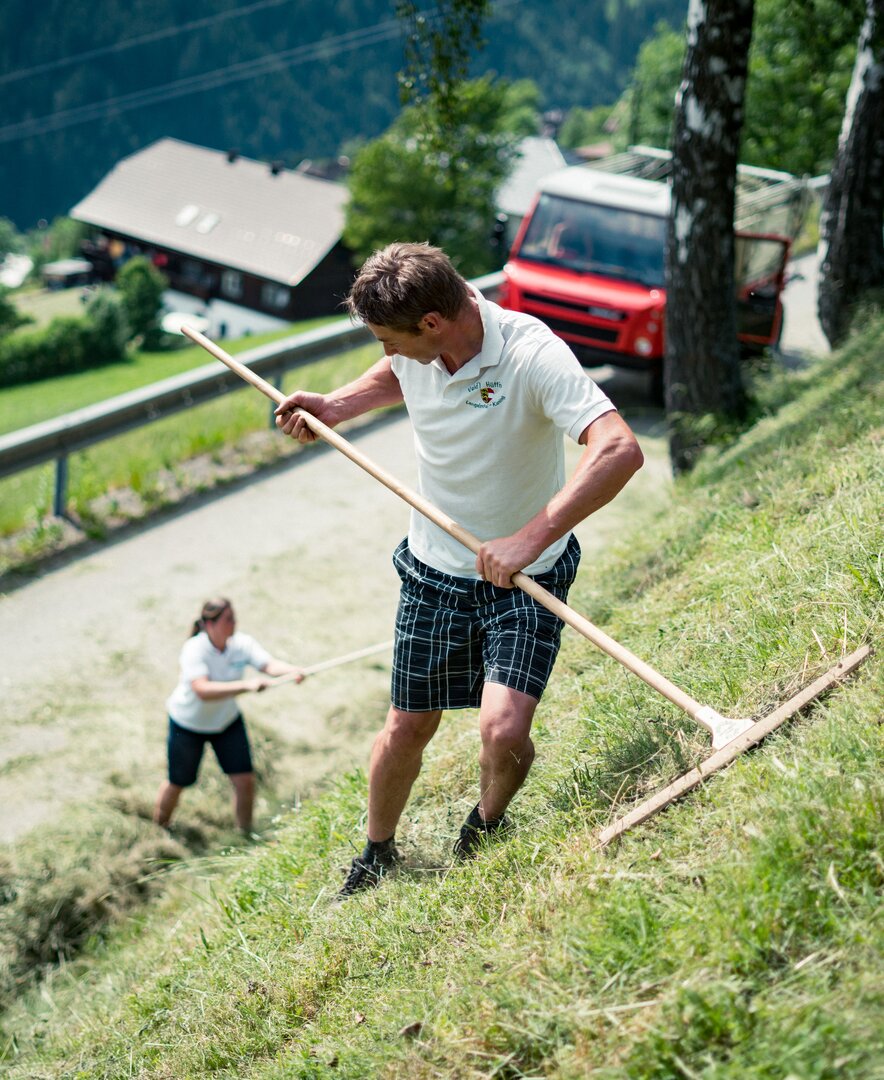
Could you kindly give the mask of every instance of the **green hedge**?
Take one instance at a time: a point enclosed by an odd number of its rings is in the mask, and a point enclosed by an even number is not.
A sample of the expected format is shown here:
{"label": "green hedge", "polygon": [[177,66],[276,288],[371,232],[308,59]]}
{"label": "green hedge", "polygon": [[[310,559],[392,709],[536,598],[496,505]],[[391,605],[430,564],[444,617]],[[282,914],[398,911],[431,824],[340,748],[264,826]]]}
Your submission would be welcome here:
{"label": "green hedge", "polygon": [[54,318],[48,326],[35,330],[20,330],[0,338],[0,387],[32,382],[50,377],[74,373],[120,361],[125,356],[128,337],[128,325],[120,301],[107,290],[98,290],[82,316],[62,316]]}

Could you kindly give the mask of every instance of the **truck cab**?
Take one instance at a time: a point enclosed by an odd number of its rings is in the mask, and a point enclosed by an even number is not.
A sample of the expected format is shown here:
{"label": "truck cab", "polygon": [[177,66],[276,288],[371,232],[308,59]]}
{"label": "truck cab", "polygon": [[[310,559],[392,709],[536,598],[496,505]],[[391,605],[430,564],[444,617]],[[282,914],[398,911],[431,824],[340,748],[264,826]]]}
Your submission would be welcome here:
{"label": "truck cab", "polygon": [[[586,366],[610,364],[659,374],[664,353],[666,237],[670,210],[670,155],[652,148],[634,148],[630,153],[616,156],[604,166],[568,166],[543,180],[518,232],[505,268],[501,305],[539,317],[571,346]],[[781,295],[791,241],[803,216],[803,185],[787,174],[739,166],[735,266],[739,338],[747,349],[761,349],[778,341],[782,323]],[[740,213],[747,228],[739,228]]]}

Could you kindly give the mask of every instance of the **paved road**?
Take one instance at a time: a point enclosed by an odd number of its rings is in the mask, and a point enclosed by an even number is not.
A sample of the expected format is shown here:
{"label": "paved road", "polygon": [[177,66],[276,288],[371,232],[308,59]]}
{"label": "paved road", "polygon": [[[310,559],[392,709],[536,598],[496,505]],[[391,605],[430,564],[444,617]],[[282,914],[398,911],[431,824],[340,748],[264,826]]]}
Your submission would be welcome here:
{"label": "paved road", "polygon": [[816,297],[818,281],[818,258],[815,252],[793,260],[790,265],[790,278],[784,293],[784,324],[781,348],[786,358],[803,359],[809,355],[822,356],[830,351],[827,339],[823,333],[816,314]]}
{"label": "paved road", "polygon": [[[93,798],[114,773],[133,778],[142,797],[150,798],[163,768],[163,702],[175,679],[179,647],[204,598],[218,593],[233,597],[243,624],[279,656],[307,665],[389,639],[398,586],[388,556],[406,530],[408,507],[335,451],[319,447],[288,461],[286,465],[59,567],[0,599],[0,735],[0,843],[55,817],[67,803]],[[293,788],[303,792],[337,769],[364,764],[371,730],[385,710],[388,677],[383,657],[310,679],[302,686],[249,698],[245,706],[250,719],[276,731],[289,747],[287,764]],[[630,417],[645,449],[647,464],[623,494],[576,530],[588,557],[617,538],[639,508],[665,501],[670,480],[662,417],[646,405],[647,379],[598,368],[592,373]],[[362,452],[410,485],[415,480],[408,420],[400,417],[352,436]],[[814,270],[811,259],[799,264],[806,277],[789,285],[784,350],[823,349],[825,341],[813,337],[814,316],[808,305]]]}

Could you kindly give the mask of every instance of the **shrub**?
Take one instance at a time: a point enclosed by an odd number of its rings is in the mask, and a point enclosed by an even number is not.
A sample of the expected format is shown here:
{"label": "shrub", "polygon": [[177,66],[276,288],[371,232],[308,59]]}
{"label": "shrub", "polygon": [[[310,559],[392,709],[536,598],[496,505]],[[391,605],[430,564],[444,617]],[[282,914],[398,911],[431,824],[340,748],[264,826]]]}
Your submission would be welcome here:
{"label": "shrub", "polygon": [[125,355],[127,345],[132,336],[131,324],[127,314],[127,308],[124,300],[109,289],[99,289],[92,297],[86,309],[91,331],[91,362],[88,366],[93,367],[117,361]]}
{"label": "shrub", "polygon": [[31,317],[20,312],[16,306],[8,297],[9,290],[0,287],[0,337],[1,337],[26,324],[33,322]]}
{"label": "shrub", "polygon": [[116,275],[115,284],[121,298],[132,336],[146,337],[157,330],[157,318],[162,305],[162,296],[168,284],[166,278],[149,260],[141,255],[128,261]]}
{"label": "shrub", "polygon": [[25,243],[27,252],[33,260],[33,267],[30,276],[33,280],[39,280],[41,268],[48,262],[80,256],[82,242],[89,233],[89,226],[68,217],[61,216],[54,219],[51,224],[31,230],[27,235]]}
{"label": "shrub", "polygon": [[110,293],[102,289],[91,301],[84,315],[56,317],[48,326],[37,330],[19,331],[0,338],[0,386],[8,386],[35,381],[52,376],[64,375],[115,362],[124,358],[128,330],[122,304]]}

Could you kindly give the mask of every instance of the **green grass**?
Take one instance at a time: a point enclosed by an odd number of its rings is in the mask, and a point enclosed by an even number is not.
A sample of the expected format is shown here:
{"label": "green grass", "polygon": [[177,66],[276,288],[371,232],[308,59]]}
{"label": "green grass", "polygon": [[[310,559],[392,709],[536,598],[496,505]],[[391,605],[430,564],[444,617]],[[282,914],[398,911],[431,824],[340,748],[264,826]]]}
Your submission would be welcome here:
{"label": "green grass", "polygon": [[32,328],[46,325],[54,318],[60,316],[74,316],[83,314],[84,306],[81,300],[82,290],[75,287],[67,289],[49,290],[34,285],[17,290],[13,295],[14,303],[21,312],[33,319]]}
{"label": "green grass", "polygon": [[[5,388],[0,391],[0,435],[41,422],[210,363],[212,358],[198,345],[164,352],[134,351],[128,360],[98,369],[41,381],[40,383]],[[306,331],[333,321],[329,319],[317,319],[290,326],[280,331],[248,337],[225,343],[225,349],[234,355],[266,343]]]}
{"label": "green grass", "polygon": [[[88,526],[100,532],[103,527],[102,515],[90,505],[101,496],[112,495],[107,504],[113,509],[113,491],[127,488],[151,508],[173,499],[177,470],[190,459],[204,453],[218,453],[250,433],[269,429],[270,403],[245,385],[243,390],[106,441],[71,456],[69,466],[69,507]],[[0,433],[36,423],[210,362],[204,350],[194,347],[168,353],[137,353],[131,362],[0,392]],[[26,555],[37,555],[45,544],[51,544],[51,512],[54,486],[54,463],[24,471],[0,481],[0,537],[28,529],[31,533],[23,545]],[[326,391],[354,377],[378,358],[377,346],[365,346],[288,373],[282,388]],[[292,327],[284,333],[257,336],[230,343],[228,350],[234,354],[292,333]],[[281,438],[250,454],[254,464],[292,448]],[[300,332],[329,320],[297,325]]]}
{"label": "green grass", "polygon": [[[475,798],[477,741],[474,713],[450,713],[430,748],[399,834],[407,866],[378,892],[335,905],[329,899],[364,830],[365,778],[361,771],[341,779],[335,790],[283,818],[267,847],[195,867],[191,890],[169,891],[152,912],[97,940],[77,963],[57,972],[8,1012],[5,1025],[9,1077],[431,1078],[599,1077],[608,1080],[880,1080],[884,1061],[880,843],[884,813],[881,707],[884,668],[874,655],[852,679],[670,809],[602,851],[593,844],[599,826],[708,752],[706,741],[680,713],[570,632],[535,725],[538,760],[513,809],[517,833],[467,866],[450,866],[450,842]],[[831,359],[769,387],[770,414],[728,450],[709,453],[661,516],[641,522],[604,561],[582,569],[572,603],[689,692],[726,713],[761,716],[863,641],[880,642],[882,627],[882,322],[880,318]]]}

